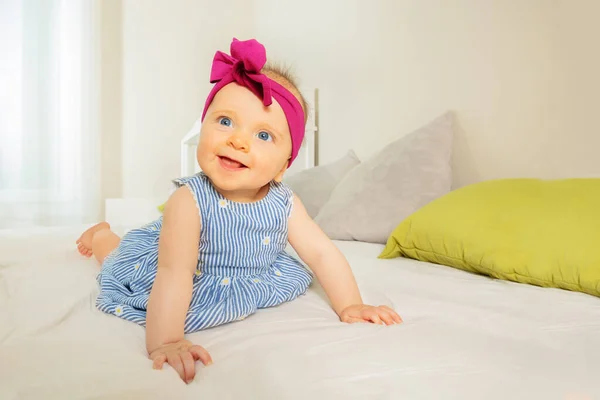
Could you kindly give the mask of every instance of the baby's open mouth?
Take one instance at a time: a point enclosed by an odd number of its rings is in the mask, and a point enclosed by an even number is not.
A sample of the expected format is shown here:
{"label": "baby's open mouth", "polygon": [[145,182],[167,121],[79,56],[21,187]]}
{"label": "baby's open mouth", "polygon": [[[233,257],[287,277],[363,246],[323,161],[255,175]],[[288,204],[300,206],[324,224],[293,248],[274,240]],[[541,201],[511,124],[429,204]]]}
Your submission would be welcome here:
{"label": "baby's open mouth", "polygon": [[247,166],[240,162],[236,160],[229,158],[225,156],[218,156],[221,165],[227,169],[236,170],[243,169],[247,168]]}

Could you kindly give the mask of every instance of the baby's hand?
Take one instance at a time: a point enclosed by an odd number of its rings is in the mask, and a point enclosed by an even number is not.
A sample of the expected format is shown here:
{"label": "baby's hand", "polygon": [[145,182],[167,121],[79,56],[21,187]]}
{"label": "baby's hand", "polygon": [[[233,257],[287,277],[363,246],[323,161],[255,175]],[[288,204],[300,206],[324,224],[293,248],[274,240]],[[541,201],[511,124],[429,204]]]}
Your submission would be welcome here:
{"label": "baby's hand", "polygon": [[377,324],[383,324],[390,325],[403,322],[401,318],[395,311],[388,307],[383,305],[383,306],[374,307],[369,305],[360,304],[358,305],[352,305],[345,308],[340,315],[340,321],[349,323],[362,322],[371,322]]}
{"label": "baby's hand", "polygon": [[177,371],[180,376],[186,383],[190,383],[195,378],[195,361],[200,360],[205,365],[209,365],[213,363],[210,355],[203,347],[193,344],[185,339],[177,342],[163,345],[149,353],[149,357],[153,362],[153,369],[161,369],[166,362]]}

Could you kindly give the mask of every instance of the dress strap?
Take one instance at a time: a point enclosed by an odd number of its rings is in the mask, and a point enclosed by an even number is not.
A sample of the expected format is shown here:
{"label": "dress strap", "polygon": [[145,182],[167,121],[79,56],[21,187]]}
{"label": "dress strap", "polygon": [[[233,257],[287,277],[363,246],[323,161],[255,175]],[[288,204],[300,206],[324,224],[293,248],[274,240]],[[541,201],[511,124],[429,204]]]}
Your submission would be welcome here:
{"label": "dress strap", "polygon": [[207,179],[205,174],[201,172],[194,175],[186,177],[177,178],[172,181],[175,186],[175,189],[177,189],[184,186],[188,188],[193,196],[200,215],[203,209],[206,209],[207,201],[206,197],[210,194],[206,186],[208,184]]}

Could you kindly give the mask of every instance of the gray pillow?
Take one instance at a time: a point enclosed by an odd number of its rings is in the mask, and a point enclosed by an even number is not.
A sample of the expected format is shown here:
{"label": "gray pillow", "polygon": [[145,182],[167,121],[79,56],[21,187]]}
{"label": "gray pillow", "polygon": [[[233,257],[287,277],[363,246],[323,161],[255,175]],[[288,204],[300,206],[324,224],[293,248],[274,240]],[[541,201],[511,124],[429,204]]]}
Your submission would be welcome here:
{"label": "gray pillow", "polygon": [[300,199],[305,207],[309,215],[313,218],[316,216],[320,209],[328,200],[334,188],[339,182],[351,169],[360,164],[360,162],[354,151],[350,150],[345,156],[331,163],[300,171],[289,177],[284,178],[284,182],[291,188]]}
{"label": "gray pillow", "polygon": [[395,227],[408,216],[431,201],[449,192],[452,184],[451,161],[453,129],[453,117],[450,112],[439,117],[423,127],[393,142],[349,172],[334,189],[328,201],[320,210],[315,221],[332,240],[352,240],[384,244]]}

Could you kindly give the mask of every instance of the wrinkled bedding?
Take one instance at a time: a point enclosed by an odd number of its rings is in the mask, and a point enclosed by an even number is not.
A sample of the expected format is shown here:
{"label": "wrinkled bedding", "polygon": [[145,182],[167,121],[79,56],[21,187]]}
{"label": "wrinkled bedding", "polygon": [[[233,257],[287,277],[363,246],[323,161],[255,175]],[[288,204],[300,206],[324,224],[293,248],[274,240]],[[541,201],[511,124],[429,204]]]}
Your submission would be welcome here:
{"label": "wrinkled bedding", "polygon": [[195,381],[186,386],[169,366],[155,372],[145,354],[144,328],[98,311],[95,307],[97,264],[78,255],[73,243],[83,227],[0,231],[0,399],[288,399],[600,399],[600,299],[588,295],[489,279],[450,268],[406,259],[377,260],[382,245],[353,242],[335,242],[351,263],[366,302],[393,306],[405,320],[403,324],[389,327],[364,324],[347,325],[338,321],[318,284],[314,284],[306,295],[291,303],[261,311],[246,320],[189,335],[189,339],[209,349],[215,362],[211,367],[199,367]]}

